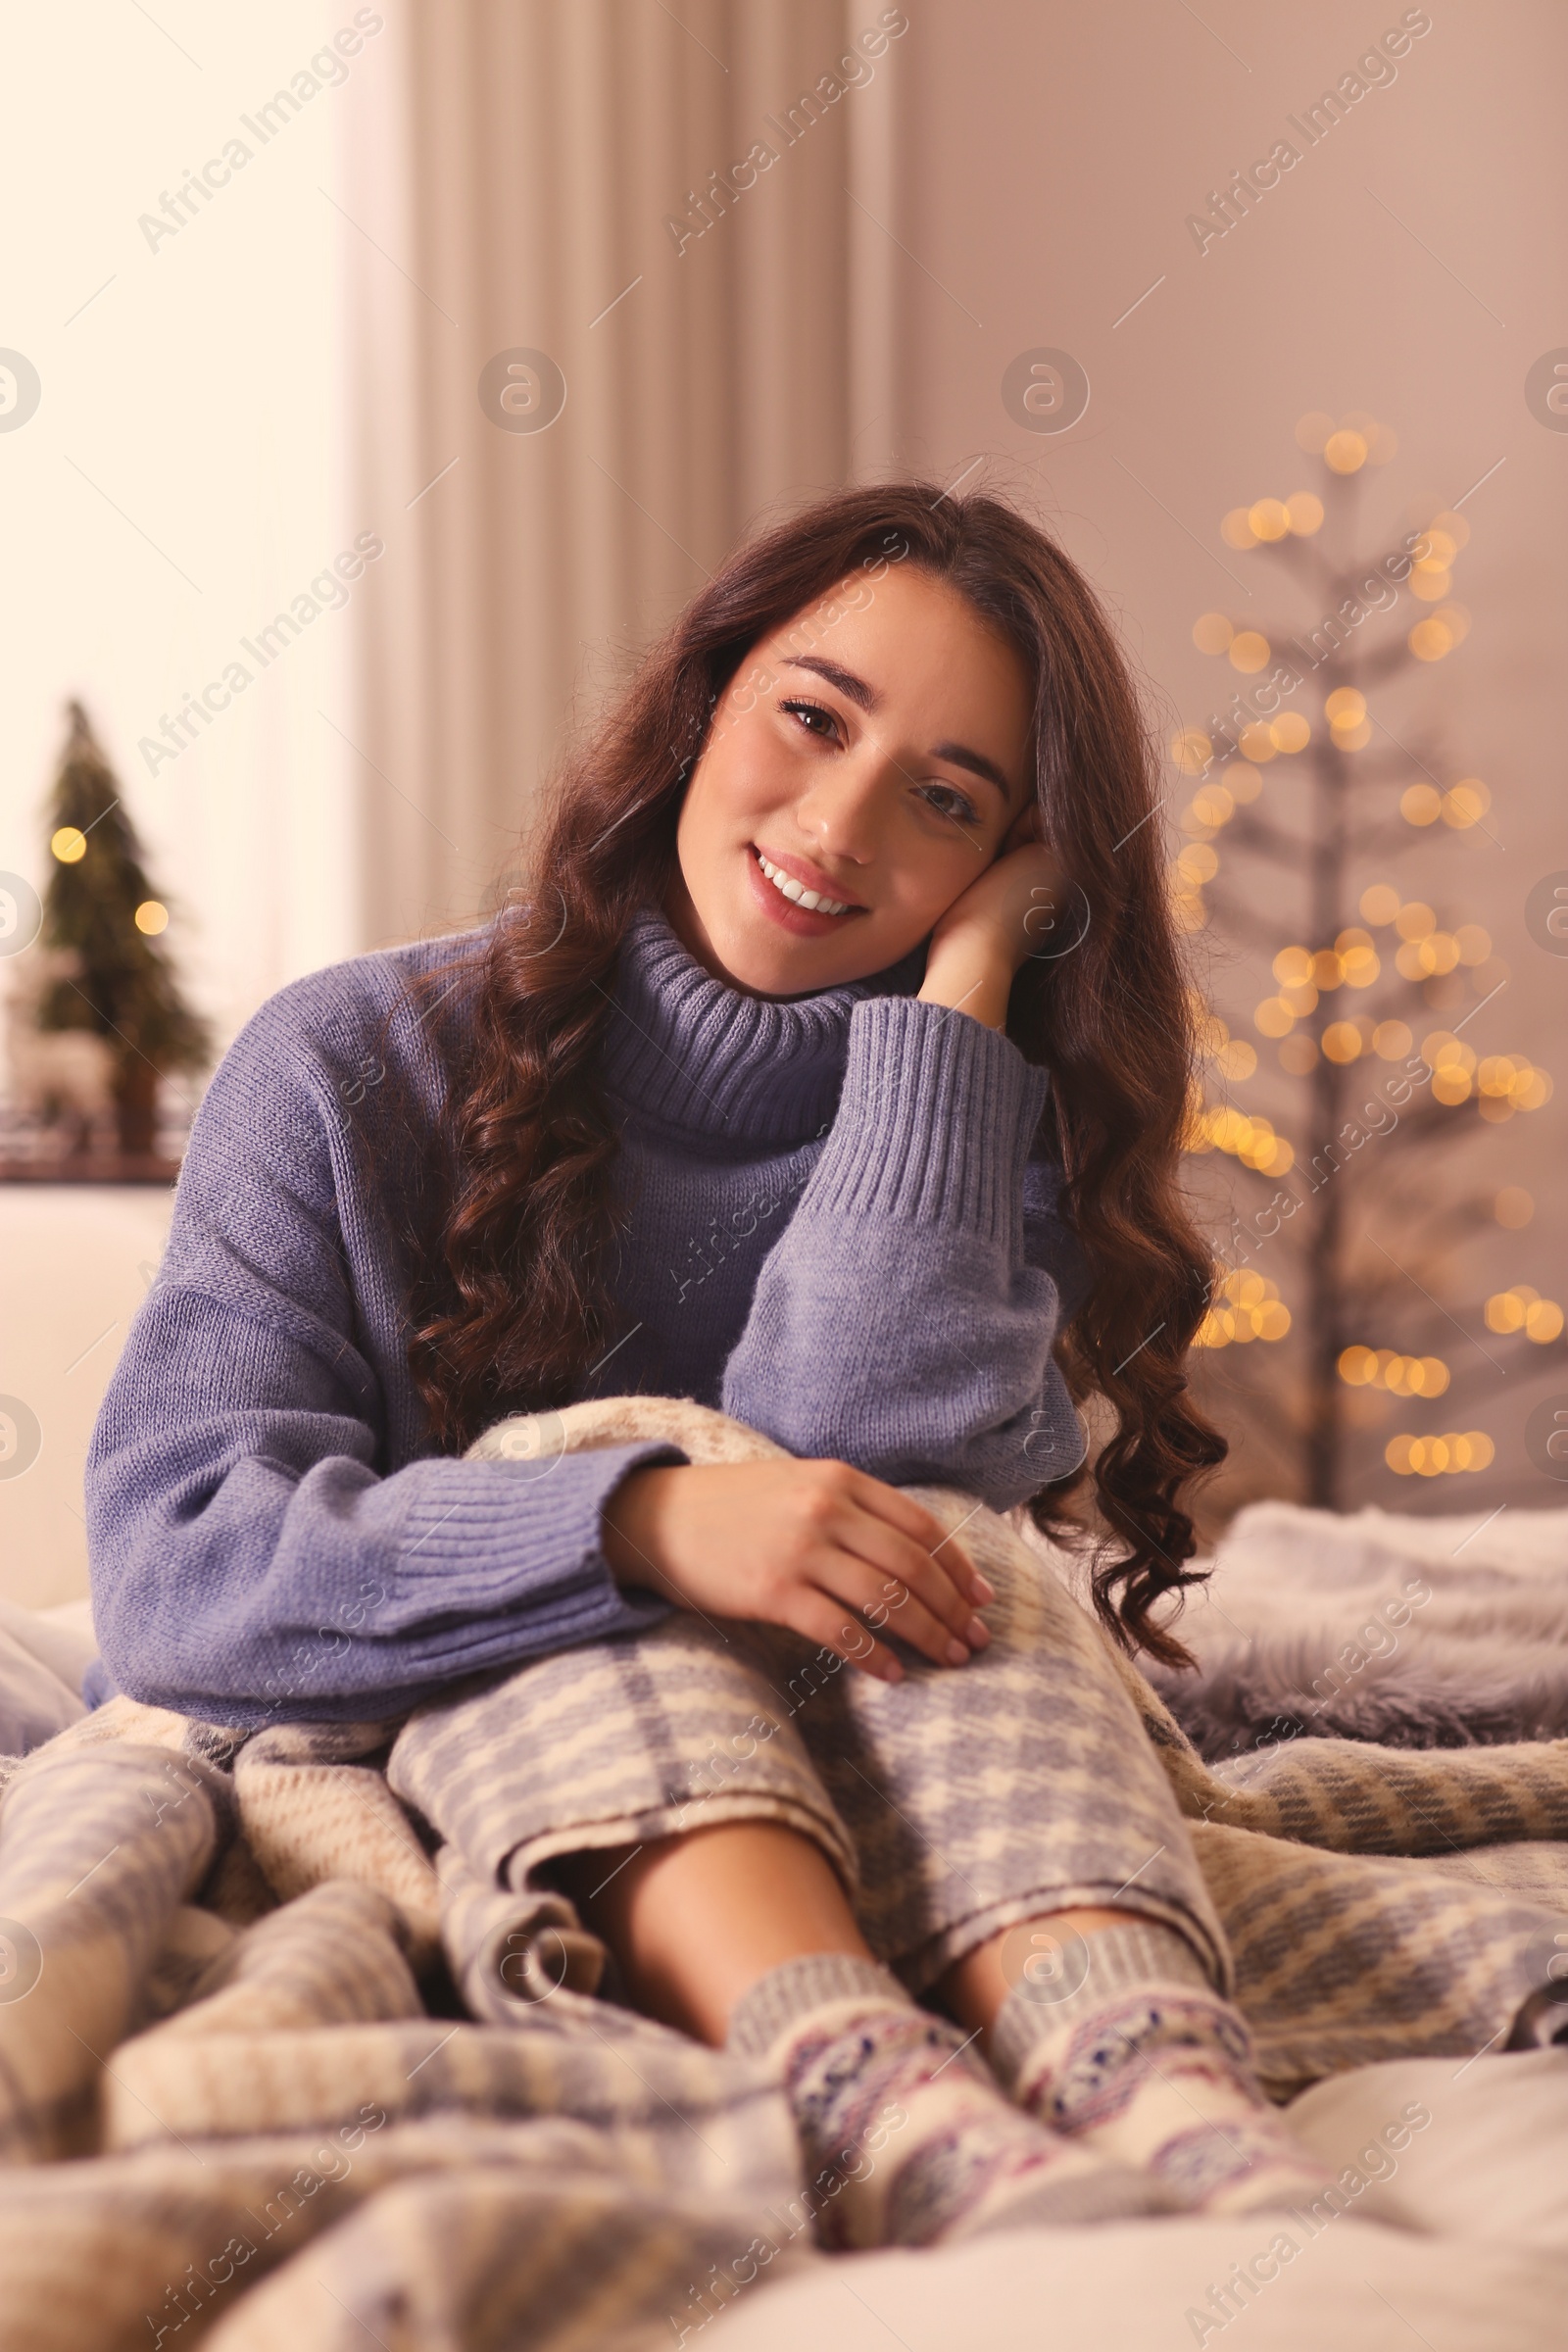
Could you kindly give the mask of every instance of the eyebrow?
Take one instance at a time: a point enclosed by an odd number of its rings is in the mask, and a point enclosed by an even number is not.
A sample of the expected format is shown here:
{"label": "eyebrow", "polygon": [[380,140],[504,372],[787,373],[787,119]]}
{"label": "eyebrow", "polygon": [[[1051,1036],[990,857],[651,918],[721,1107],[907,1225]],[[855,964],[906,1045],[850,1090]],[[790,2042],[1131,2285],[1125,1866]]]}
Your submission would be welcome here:
{"label": "eyebrow", "polygon": [[[821,677],[862,710],[872,713],[880,707],[882,698],[868,682],[842,666],[810,655],[788,657],[783,666],[806,670]],[[1001,767],[984,755],[959,744],[946,742],[932,747],[931,757],[962,768],[994,784],[1010,804],[1013,789]]]}

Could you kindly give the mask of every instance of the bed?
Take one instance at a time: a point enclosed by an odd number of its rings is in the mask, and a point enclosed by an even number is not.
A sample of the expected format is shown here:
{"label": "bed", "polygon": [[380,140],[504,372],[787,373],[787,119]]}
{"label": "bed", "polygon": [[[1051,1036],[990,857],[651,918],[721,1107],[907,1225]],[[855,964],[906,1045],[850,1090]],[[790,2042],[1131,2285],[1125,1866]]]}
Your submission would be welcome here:
{"label": "bed", "polygon": [[[1568,1974],[1567,1847],[1526,1838],[1439,1857],[1466,1879],[1527,1890],[1544,1919],[1532,2047],[1484,2046],[1340,2068],[1289,2101],[1298,2132],[1342,2182],[1332,2214],[1157,2222],[1004,2234],[953,2250],[825,2257],[789,2219],[797,2185],[787,2121],[771,2092],[729,2060],[594,2002],[586,2034],[525,2033],[476,2012],[421,1911],[427,1863],[365,1756],[280,1740],[255,1754],[208,1752],[146,1709],[101,1739],[78,1694],[93,1642],[84,1603],[37,1613],[0,1604],[0,1750],[18,1759],[0,1804],[0,2082],[7,2095],[6,2178],[0,2188],[0,2349],[206,2343],[227,2352],[253,2347],[653,2345],[967,2347],[1148,2347],[1236,2340],[1260,2352],[1426,2344],[1431,2352],[1535,2352],[1568,2334],[1568,2055],[1550,1989]],[[1270,1744],[1330,1735],[1402,1749],[1561,1740],[1568,1715],[1568,1511],[1506,1511],[1493,1520],[1325,1515],[1265,1503],[1239,1518],[1185,1624],[1200,1671],[1157,1684],[1198,1750],[1234,1773]],[[1041,1546],[1046,1571],[1072,1580],[1072,1563]]]}

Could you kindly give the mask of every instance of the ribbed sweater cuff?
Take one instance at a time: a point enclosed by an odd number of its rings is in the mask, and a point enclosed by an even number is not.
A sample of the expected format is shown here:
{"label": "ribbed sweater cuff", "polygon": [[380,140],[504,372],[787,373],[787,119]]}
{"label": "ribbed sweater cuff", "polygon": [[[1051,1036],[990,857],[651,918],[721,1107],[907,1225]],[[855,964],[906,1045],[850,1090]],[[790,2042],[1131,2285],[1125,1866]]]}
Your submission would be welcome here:
{"label": "ribbed sweater cuff", "polygon": [[1010,1038],[961,1011],[911,998],[890,997],[861,1001],[852,1012],[844,1082],[832,1130],[796,1214],[829,1211],[964,1232],[1014,1256],[1022,1254],[1022,1172],[1051,1086],[1046,1071],[1028,1062]]}
{"label": "ribbed sweater cuff", "polygon": [[542,1598],[549,1586],[618,1602],[621,1598],[601,1548],[602,1509],[625,1477],[640,1467],[686,1464],[690,1456],[670,1441],[650,1441],[564,1454],[554,1462],[460,1461],[430,1464],[408,1509],[397,1553],[396,1569],[411,1589],[438,1579],[444,1596],[455,1603],[480,1597],[491,1608],[507,1606],[514,1598],[514,1585]]}

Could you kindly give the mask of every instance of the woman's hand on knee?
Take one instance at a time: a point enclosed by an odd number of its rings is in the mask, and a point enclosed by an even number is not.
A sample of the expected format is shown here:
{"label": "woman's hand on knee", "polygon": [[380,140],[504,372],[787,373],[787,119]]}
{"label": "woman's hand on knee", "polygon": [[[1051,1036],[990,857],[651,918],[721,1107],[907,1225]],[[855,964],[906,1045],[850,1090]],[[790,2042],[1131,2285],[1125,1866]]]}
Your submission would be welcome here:
{"label": "woman's hand on knee", "polygon": [[650,1589],[704,1615],[744,1619],[785,1626],[882,1680],[896,1682],[903,1672],[895,1653],[874,1634],[890,1631],[938,1665],[959,1665],[991,1638],[975,1613],[995,1595],[934,1515],[899,1490],[837,1459],[789,1459],[752,1463],[656,1467],[632,1472],[602,1512],[604,1553],[618,1584]]}

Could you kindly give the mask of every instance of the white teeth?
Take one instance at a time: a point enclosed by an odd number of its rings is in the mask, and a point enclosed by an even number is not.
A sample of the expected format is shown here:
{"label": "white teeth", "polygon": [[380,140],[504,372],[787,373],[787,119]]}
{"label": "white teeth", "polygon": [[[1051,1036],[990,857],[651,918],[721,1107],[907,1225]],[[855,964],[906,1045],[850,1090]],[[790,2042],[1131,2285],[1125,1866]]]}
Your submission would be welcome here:
{"label": "white teeth", "polygon": [[835,902],[821,894],[807,889],[757,852],[758,862],[766,877],[786,898],[808,909],[837,914],[850,910],[847,903]]}

